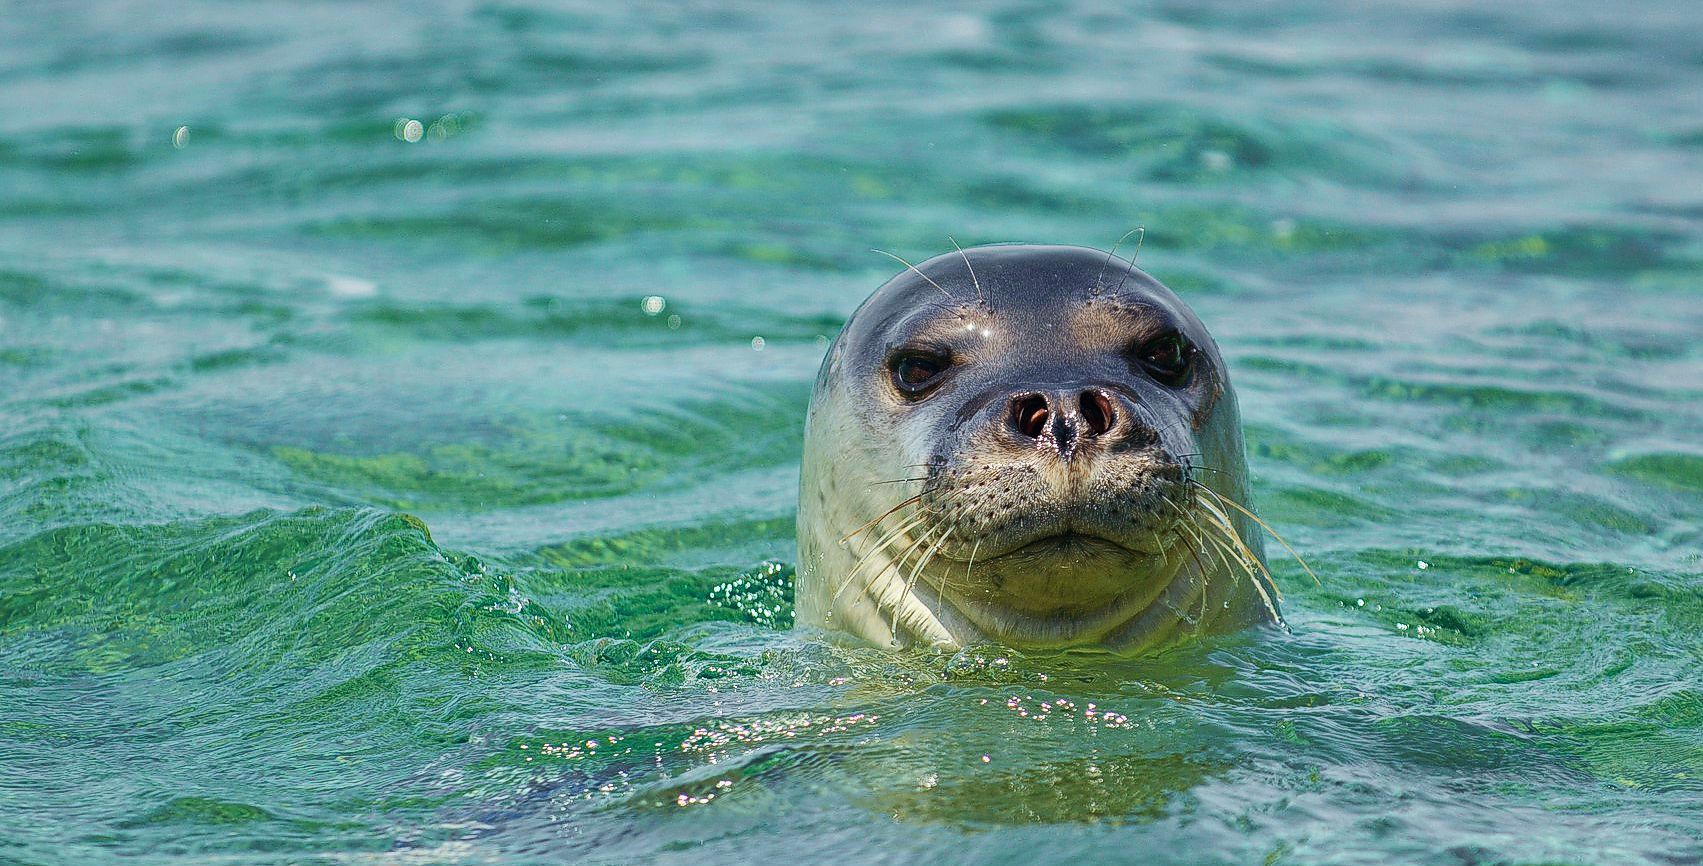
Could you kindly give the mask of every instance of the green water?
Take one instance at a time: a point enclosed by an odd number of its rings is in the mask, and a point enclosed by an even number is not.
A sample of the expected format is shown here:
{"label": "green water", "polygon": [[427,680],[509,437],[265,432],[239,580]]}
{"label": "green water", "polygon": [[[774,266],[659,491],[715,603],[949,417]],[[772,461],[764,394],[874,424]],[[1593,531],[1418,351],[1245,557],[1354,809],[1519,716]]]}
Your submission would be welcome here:
{"label": "green water", "polygon": [[[1703,57],[1693,3],[1302,3],[876,4],[853,12],[802,4],[13,4],[0,33],[0,863],[1703,863]],[[1183,294],[1219,336],[1241,392],[1257,505],[1319,571],[1320,587],[1274,557],[1293,633],[1202,641],[1158,658],[1121,661],[979,649],[951,658],[856,649],[791,631],[792,519],[803,410],[826,339],[894,266],[871,246],[916,258],[970,243],[1021,240],[1106,246],[1136,224],[1148,227],[1140,262]]]}

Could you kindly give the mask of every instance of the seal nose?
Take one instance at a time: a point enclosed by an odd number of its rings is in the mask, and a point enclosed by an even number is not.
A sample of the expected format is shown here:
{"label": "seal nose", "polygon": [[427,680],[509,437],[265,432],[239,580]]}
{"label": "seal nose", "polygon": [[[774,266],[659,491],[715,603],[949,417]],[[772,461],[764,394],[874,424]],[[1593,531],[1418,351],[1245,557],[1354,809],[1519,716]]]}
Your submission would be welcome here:
{"label": "seal nose", "polygon": [[1104,435],[1111,430],[1118,420],[1117,412],[1111,400],[1101,391],[1083,391],[1078,397],[1078,410],[1084,422],[1084,436],[1092,438]]}
{"label": "seal nose", "polygon": [[1053,408],[1047,398],[1040,394],[1030,394],[1013,398],[1011,402],[1011,423],[1020,436],[1031,439],[1039,439],[1045,432],[1053,412]]}
{"label": "seal nose", "polygon": [[1070,392],[1028,392],[1011,397],[1008,414],[1008,427],[1023,439],[1037,441],[1049,438],[1062,455],[1068,457],[1074,452],[1079,439],[1090,440],[1107,436],[1120,426],[1119,410],[1111,397],[1096,388]]}

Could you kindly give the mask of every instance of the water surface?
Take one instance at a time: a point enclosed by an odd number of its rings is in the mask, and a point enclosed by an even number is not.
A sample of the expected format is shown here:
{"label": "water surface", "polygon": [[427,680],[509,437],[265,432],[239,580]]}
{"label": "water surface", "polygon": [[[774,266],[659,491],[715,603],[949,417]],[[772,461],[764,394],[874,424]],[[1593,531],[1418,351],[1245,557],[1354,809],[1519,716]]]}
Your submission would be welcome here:
{"label": "water surface", "polygon": [[[1700,863],[1703,855],[1703,159],[1703,17],[1691,3],[1387,3],[1366,9],[1303,3],[878,4],[850,13],[825,4],[246,3],[19,4],[0,26],[0,863],[1078,863]],[[870,247],[921,258],[961,242],[1032,241],[1106,246],[1135,225],[1148,227],[1140,262],[1186,297],[1218,335],[1240,390],[1258,507],[1310,560],[1322,584],[1274,557],[1292,633],[1201,641],[1159,658],[1123,661],[978,649],[953,657],[890,655],[791,632],[792,519],[803,410],[826,340],[894,266]]]}

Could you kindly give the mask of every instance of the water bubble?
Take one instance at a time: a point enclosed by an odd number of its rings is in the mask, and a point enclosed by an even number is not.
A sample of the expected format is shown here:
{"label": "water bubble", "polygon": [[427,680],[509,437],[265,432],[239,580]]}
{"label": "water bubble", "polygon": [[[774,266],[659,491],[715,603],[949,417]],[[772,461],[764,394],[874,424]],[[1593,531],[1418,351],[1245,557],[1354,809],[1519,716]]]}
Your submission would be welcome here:
{"label": "water bubble", "polygon": [[1425,570],[1430,567],[1428,562],[1421,560],[1416,561],[1416,567],[1421,570]]}
{"label": "water bubble", "polygon": [[176,149],[182,149],[186,147],[189,141],[190,135],[190,129],[187,125],[176,127],[172,135],[172,146]]}
{"label": "water bubble", "polygon": [[425,133],[435,141],[441,141],[460,132],[460,118],[452,112],[441,116],[430,124]]}
{"label": "water bubble", "polygon": [[682,322],[681,317],[676,314],[672,314],[667,318],[666,323],[667,327],[672,330],[676,330],[681,326]]}
{"label": "water bubble", "polygon": [[765,342],[764,338],[760,336],[752,337],[751,344],[752,350],[761,351],[765,348]]}
{"label": "water bubble", "polygon": [[418,142],[424,134],[424,127],[422,123],[414,118],[398,118],[393,127],[393,133],[397,139],[410,143]]}
{"label": "water bubble", "polygon": [[656,295],[651,295],[643,298],[641,302],[641,309],[646,315],[655,316],[661,313],[666,308],[666,301],[662,296]]}

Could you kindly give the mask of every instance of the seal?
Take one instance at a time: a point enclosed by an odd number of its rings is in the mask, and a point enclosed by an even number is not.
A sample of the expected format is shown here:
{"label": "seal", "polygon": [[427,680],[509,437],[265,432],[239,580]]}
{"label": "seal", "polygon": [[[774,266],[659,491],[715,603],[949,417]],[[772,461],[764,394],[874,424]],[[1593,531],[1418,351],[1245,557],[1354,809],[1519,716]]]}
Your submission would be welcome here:
{"label": "seal", "polygon": [[995,245],[956,250],[907,267],[862,303],[833,342],[817,375],[806,424],[797,524],[796,623],[849,633],[880,645],[955,648],[989,642],[1018,647],[1091,647],[1132,654],[1191,634],[1282,622],[1249,493],[1237,401],[1221,354],[1204,325],[1175,293],[1116,253],[1071,246]]}

